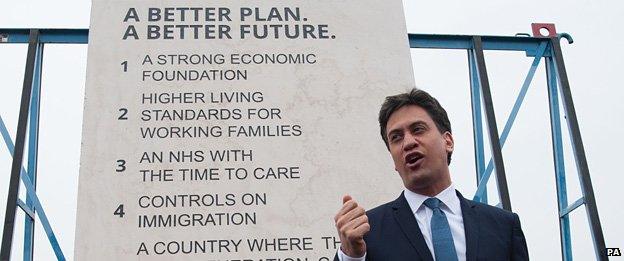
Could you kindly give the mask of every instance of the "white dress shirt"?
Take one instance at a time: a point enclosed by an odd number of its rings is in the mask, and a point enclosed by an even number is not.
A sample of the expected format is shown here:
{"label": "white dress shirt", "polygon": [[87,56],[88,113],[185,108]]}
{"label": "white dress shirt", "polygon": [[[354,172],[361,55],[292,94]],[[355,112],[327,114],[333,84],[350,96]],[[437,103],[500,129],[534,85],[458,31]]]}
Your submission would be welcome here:
{"label": "white dress shirt", "polygon": [[[459,261],[466,261],[466,243],[464,226],[461,207],[459,199],[455,191],[453,184],[435,196],[443,203],[439,206],[446,216],[448,221],[453,238],[454,244]],[[420,195],[405,188],[404,195],[417,221],[420,230],[431,253],[435,261],[435,256],[433,246],[430,221],[434,212],[423,204],[425,200],[430,196]],[[349,257],[339,249],[338,256],[341,261],[361,261],[365,260],[366,254],[362,257],[358,258]]]}

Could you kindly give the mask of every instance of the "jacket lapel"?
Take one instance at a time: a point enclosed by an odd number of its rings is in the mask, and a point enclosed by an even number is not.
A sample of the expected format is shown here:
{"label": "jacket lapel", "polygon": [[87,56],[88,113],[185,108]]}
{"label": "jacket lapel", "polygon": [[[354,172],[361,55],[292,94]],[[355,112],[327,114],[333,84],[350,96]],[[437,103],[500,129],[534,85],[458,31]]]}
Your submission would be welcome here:
{"label": "jacket lapel", "polygon": [[476,212],[477,205],[473,202],[464,198],[457,190],[457,195],[460,200],[461,209],[463,218],[466,241],[466,261],[475,261],[477,256],[478,245],[479,237],[479,215],[477,210]]}
{"label": "jacket lapel", "polygon": [[393,203],[393,210],[395,221],[398,223],[404,234],[408,239],[411,244],[417,251],[422,260],[433,261],[433,258],[429,249],[426,244],[425,240],[418,226],[417,221],[408,204],[407,201],[402,193]]}

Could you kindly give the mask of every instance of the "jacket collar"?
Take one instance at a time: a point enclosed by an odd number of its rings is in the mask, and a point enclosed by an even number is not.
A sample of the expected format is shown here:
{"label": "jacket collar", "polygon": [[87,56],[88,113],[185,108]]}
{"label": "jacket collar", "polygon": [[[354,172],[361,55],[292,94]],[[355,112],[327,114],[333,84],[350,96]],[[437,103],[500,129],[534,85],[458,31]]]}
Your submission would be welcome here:
{"label": "jacket collar", "polygon": [[396,223],[397,222],[410,243],[416,250],[422,260],[433,261],[433,258],[425,242],[425,240],[418,226],[417,220],[412,212],[406,199],[402,192],[401,195],[394,201],[392,205],[393,213]]}
{"label": "jacket collar", "polygon": [[457,191],[457,195],[460,200],[466,240],[466,261],[475,261],[477,257],[477,252],[479,240],[479,234],[480,230],[479,221],[479,211],[476,211],[479,205],[470,200],[465,199],[462,194]]}

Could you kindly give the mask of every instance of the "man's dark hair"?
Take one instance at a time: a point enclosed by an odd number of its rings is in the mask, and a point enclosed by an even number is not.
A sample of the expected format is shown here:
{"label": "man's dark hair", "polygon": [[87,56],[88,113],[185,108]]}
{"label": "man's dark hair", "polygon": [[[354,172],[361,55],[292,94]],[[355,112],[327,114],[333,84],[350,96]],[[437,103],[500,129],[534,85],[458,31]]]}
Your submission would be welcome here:
{"label": "man's dark hair", "polygon": [[[414,88],[409,92],[387,97],[381,107],[379,114],[380,131],[382,138],[385,143],[387,148],[389,149],[389,142],[386,133],[388,120],[394,112],[405,106],[412,105],[418,106],[424,109],[433,120],[441,134],[447,132],[452,133],[451,129],[451,125],[445,110],[436,99],[426,92],[420,89]],[[447,157],[448,163],[450,164],[452,152],[448,152]]]}

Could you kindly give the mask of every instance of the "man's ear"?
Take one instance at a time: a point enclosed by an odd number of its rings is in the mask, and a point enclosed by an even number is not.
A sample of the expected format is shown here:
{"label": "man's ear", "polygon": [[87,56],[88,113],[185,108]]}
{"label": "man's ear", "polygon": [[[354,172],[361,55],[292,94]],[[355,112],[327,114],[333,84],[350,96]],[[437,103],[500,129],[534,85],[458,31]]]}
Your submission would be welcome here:
{"label": "man's ear", "polygon": [[446,149],[447,153],[449,153],[453,152],[454,148],[454,140],[452,134],[448,131],[446,131],[443,135],[443,137],[445,141]]}

